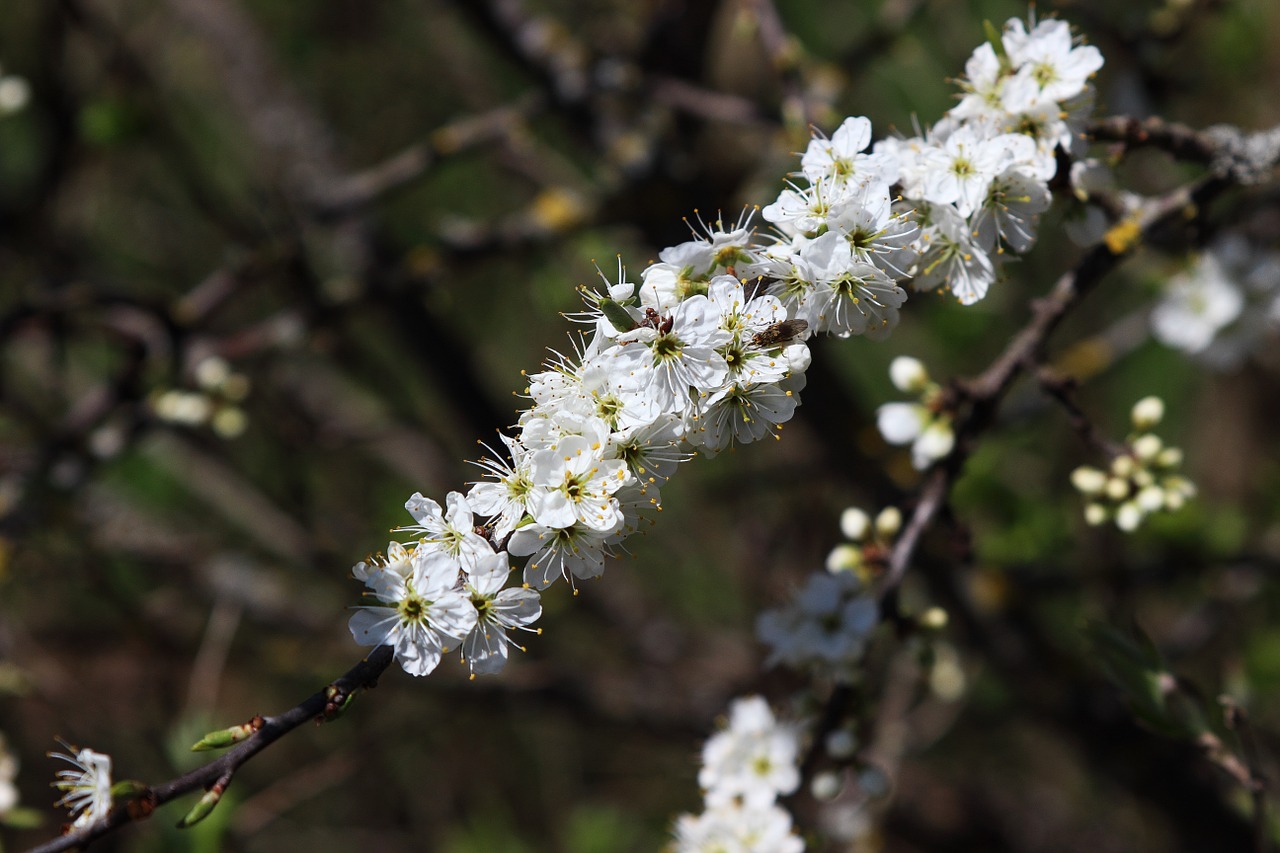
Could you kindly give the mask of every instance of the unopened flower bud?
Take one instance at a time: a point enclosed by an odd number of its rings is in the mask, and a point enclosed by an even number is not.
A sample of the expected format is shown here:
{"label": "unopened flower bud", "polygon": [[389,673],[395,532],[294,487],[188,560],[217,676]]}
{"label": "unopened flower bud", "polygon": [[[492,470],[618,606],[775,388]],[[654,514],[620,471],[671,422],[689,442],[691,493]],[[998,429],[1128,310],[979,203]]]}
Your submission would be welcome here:
{"label": "unopened flower bud", "polygon": [[1135,498],[1135,502],[1144,513],[1151,513],[1160,510],[1165,504],[1165,491],[1158,486],[1154,485],[1150,485],[1140,490]]}
{"label": "unopened flower bud", "polygon": [[862,549],[855,545],[845,543],[835,547],[828,555],[825,566],[828,572],[835,574],[846,571],[854,572],[863,564],[863,556]]}
{"label": "unopened flower bud", "polygon": [[1161,439],[1155,434],[1147,433],[1137,438],[1132,445],[1132,450],[1139,460],[1146,462],[1150,462],[1156,458],[1163,447]]}
{"label": "unopened flower bud", "polygon": [[1188,478],[1177,476],[1165,478],[1163,485],[1166,491],[1170,493],[1176,492],[1184,498],[1189,498],[1194,497],[1197,491],[1195,485]]}
{"label": "unopened flower bud", "polygon": [[891,506],[884,509],[878,514],[875,520],[875,527],[877,535],[881,538],[887,540],[897,535],[902,526],[902,516],[899,509]]}
{"label": "unopened flower bud", "polygon": [[939,417],[926,427],[912,447],[913,463],[920,471],[928,467],[932,462],[945,457],[950,454],[954,446],[954,433],[949,418]]}
{"label": "unopened flower bud", "polygon": [[1164,402],[1157,396],[1148,396],[1138,401],[1134,406],[1131,413],[1131,417],[1135,428],[1140,431],[1150,430],[1162,420],[1164,412]]}
{"label": "unopened flower bud", "polygon": [[231,368],[227,361],[220,357],[215,356],[204,359],[196,366],[194,372],[196,381],[204,390],[214,390],[224,383],[231,374]]}
{"label": "unopened flower bud", "polygon": [[865,538],[870,524],[870,519],[864,511],[855,507],[848,507],[842,514],[840,520],[841,533],[848,539],[854,541],[860,541]]}
{"label": "unopened flower bud", "polygon": [[1163,468],[1175,468],[1181,465],[1183,460],[1183,454],[1180,448],[1174,447],[1165,447],[1158,455],[1155,460],[1157,465]]}
{"label": "unopened flower bud", "polygon": [[7,114],[15,112],[23,108],[29,100],[30,94],[30,89],[26,80],[16,76],[6,76],[0,79],[0,114]]}
{"label": "unopened flower bud", "polygon": [[1097,526],[1105,523],[1108,519],[1108,511],[1103,505],[1095,503],[1090,503],[1085,506],[1084,514],[1086,523],[1091,526]]}
{"label": "unopened flower bud", "polygon": [[825,741],[825,748],[828,755],[834,759],[841,760],[850,758],[855,754],[857,747],[857,740],[853,733],[845,729],[837,729],[828,734]]}
{"label": "unopened flower bud", "polygon": [[1126,479],[1131,476],[1136,468],[1136,462],[1134,458],[1126,454],[1121,454],[1113,459],[1111,466],[1111,470],[1113,475],[1118,478]]}
{"label": "unopened flower bud", "polygon": [[211,420],[211,427],[218,436],[224,439],[232,439],[240,436],[246,430],[248,423],[247,415],[238,407],[231,406],[219,409]]}
{"label": "unopened flower bud", "polygon": [[1128,481],[1119,477],[1113,477],[1108,479],[1105,487],[1105,495],[1112,500],[1116,501],[1120,501],[1124,499],[1128,496],[1130,490],[1130,486]]}
{"label": "unopened flower bud", "polygon": [[839,795],[842,785],[839,775],[831,771],[824,771],[815,775],[811,783],[810,789],[814,798],[821,801],[831,800]]}
{"label": "unopened flower bud", "polygon": [[898,356],[891,364],[889,370],[891,380],[895,387],[904,392],[917,393],[925,389],[929,381],[927,371],[921,362],[915,358],[904,356]]}
{"label": "unopened flower bud", "polygon": [[1104,472],[1088,466],[1083,466],[1074,470],[1070,476],[1072,484],[1077,490],[1086,495],[1093,495],[1101,493],[1106,486],[1107,478]]}
{"label": "unopened flower bud", "polygon": [[935,606],[924,611],[917,620],[920,626],[933,630],[940,630],[946,627],[949,618],[947,613],[943,608]]}
{"label": "unopened flower bud", "polygon": [[1125,532],[1131,532],[1138,527],[1143,517],[1143,513],[1139,506],[1133,501],[1127,501],[1118,507],[1115,520],[1118,528]]}

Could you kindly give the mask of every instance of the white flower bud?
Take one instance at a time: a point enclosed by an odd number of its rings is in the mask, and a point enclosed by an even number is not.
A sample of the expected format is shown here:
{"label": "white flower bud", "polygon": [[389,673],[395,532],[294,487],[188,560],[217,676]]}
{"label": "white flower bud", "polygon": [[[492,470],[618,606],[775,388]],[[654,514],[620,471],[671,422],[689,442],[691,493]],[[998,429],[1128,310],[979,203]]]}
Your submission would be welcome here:
{"label": "white flower bud", "polygon": [[213,417],[211,423],[212,430],[220,437],[224,439],[233,439],[243,434],[248,424],[248,419],[244,411],[237,407],[231,406],[219,409]]}
{"label": "white flower bud", "polygon": [[1136,463],[1135,459],[1127,454],[1121,454],[1113,459],[1111,465],[1112,474],[1116,477],[1126,479],[1131,476],[1136,469]]}
{"label": "white flower bud", "polygon": [[1195,496],[1197,492],[1195,485],[1189,479],[1179,476],[1165,478],[1163,485],[1167,492],[1176,492],[1185,498],[1191,498]]}
{"label": "white flower bud", "polygon": [[204,390],[215,390],[224,383],[231,374],[231,368],[227,361],[219,357],[214,356],[203,360],[195,367],[194,374],[197,382]]}
{"label": "white flower bud", "polygon": [[7,76],[0,79],[0,114],[6,114],[15,112],[23,108],[28,102],[30,95],[30,89],[26,80],[16,76]]}
{"label": "white flower bud", "polygon": [[838,774],[831,771],[824,771],[815,775],[811,783],[811,792],[814,798],[821,801],[827,801],[835,799],[839,794],[842,788],[842,783]]}
{"label": "white flower bud", "polygon": [[1148,514],[1162,509],[1165,504],[1165,491],[1158,486],[1150,485],[1139,491],[1135,499],[1136,504],[1143,512]]}
{"label": "white flower bud", "polygon": [[1095,468],[1087,466],[1083,466],[1074,470],[1070,477],[1072,484],[1077,490],[1086,495],[1095,495],[1101,493],[1106,486],[1107,478],[1105,473]]}
{"label": "white flower bud", "polygon": [[933,606],[920,615],[917,621],[923,627],[933,630],[941,630],[947,626],[949,619],[947,612],[941,607]]}
{"label": "white flower bud", "polygon": [[1166,447],[1160,452],[1155,461],[1157,465],[1163,468],[1175,468],[1181,465],[1183,460],[1183,454],[1180,448],[1174,447]]}
{"label": "white flower bud", "polygon": [[865,538],[870,524],[870,520],[867,514],[859,508],[849,506],[842,514],[840,520],[840,528],[843,535],[848,539],[854,541],[860,541]]}
{"label": "white flower bud", "polygon": [[889,370],[891,380],[895,387],[904,392],[911,393],[917,393],[923,390],[928,383],[929,379],[926,369],[920,361],[914,358],[905,356],[898,356],[891,364]]}
{"label": "white flower bud", "polygon": [[1123,500],[1128,496],[1130,489],[1130,485],[1127,480],[1117,477],[1113,477],[1107,480],[1105,491],[1105,495],[1113,501],[1119,501]]}
{"label": "white flower bud", "polygon": [[1131,532],[1139,526],[1144,514],[1138,505],[1133,501],[1127,501],[1118,507],[1115,520],[1118,528],[1125,532]]}
{"label": "white flower bud", "polygon": [[1161,439],[1156,434],[1148,433],[1137,438],[1132,445],[1132,450],[1139,460],[1149,463],[1157,457],[1163,447]]}
{"label": "white flower bud", "polygon": [[919,404],[896,402],[882,405],[877,411],[877,426],[885,441],[891,444],[906,444],[914,441],[922,432],[930,417],[927,409]]}
{"label": "white flower bud", "polygon": [[204,423],[210,416],[212,407],[210,401],[202,394],[177,390],[170,390],[161,394],[153,403],[153,409],[159,418],[169,422],[192,426]]}
{"label": "white flower bud", "polygon": [[1107,510],[1103,505],[1095,503],[1090,503],[1085,506],[1084,514],[1086,523],[1091,526],[1098,526],[1104,523],[1108,520],[1109,514]]}
{"label": "white flower bud", "polygon": [[833,574],[848,571],[852,572],[859,568],[863,562],[862,549],[856,546],[846,543],[837,546],[829,553],[825,564],[827,571]]}
{"label": "white flower bud", "polygon": [[1131,413],[1131,417],[1135,428],[1141,431],[1149,430],[1158,424],[1162,420],[1164,413],[1164,402],[1157,396],[1148,396],[1138,401],[1134,406]]}
{"label": "white flower bud", "polygon": [[1147,468],[1141,468],[1133,473],[1131,480],[1135,487],[1139,489],[1152,485],[1155,481],[1154,475]]}
{"label": "white flower bud", "polygon": [[950,421],[941,417],[929,424],[915,441],[912,447],[913,466],[920,470],[927,468],[935,461],[946,457],[954,448],[954,434]]}
{"label": "white flower bud", "polygon": [[875,520],[876,533],[881,539],[888,540],[896,536],[902,526],[902,515],[899,509],[891,506],[884,509],[878,514]]}
{"label": "white flower bud", "polygon": [[1171,512],[1181,509],[1185,504],[1186,498],[1181,492],[1173,490],[1168,490],[1163,492],[1164,502],[1164,509]]}
{"label": "white flower bud", "polygon": [[855,753],[858,745],[855,735],[846,729],[838,729],[829,733],[825,740],[825,748],[828,755],[834,759],[841,760],[851,758]]}

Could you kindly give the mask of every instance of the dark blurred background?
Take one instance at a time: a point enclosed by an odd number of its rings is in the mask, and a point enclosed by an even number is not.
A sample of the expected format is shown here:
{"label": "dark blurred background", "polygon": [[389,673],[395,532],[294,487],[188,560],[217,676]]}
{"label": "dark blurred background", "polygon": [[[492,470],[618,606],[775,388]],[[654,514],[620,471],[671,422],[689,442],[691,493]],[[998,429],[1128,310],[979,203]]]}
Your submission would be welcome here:
{"label": "dark blurred background", "polygon": [[[45,812],[43,829],[0,831],[7,850],[52,837],[64,817],[51,807],[54,737],[113,754],[116,777],[161,782],[195,765],[187,747],[206,731],[289,707],[359,660],[343,611],[360,593],[348,567],[385,544],[413,490],[439,498],[479,475],[469,463],[523,405],[521,372],[568,343],[578,286],[614,276],[619,254],[634,277],[664,247],[689,237],[683,220],[772,201],[814,125],[832,131],[846,114],[870,116],[878,136],[934,122],[948,108],[983,25],[1027,13],[1019,2],[935,0],[659,0],[396,2],[250,0],[5,0],[0,17],[0,65],[30,83],[30,103],[0,122],[0,729],[20,759],[22,803]],[[1229,691],[1250,711],[1264,755],[1275,755],[1280,714],[1280,469],[1276,452],[1280,351],[1270,339],[1239,366],[1215,373],[1149,340],[1143,316],[1188,245],[1142,253],[1089,299],[1052,342],[1061,363],[1087,379],[1079,402],[1118,441],[1134,400],[1158,392],[1170,406],[1162,436],[1185,449],[1201,499],[1133,536],[1085,527],[1067,473],[1095,459],[1034,387],[1017,389],[953,495],[958,526],[932,534],[903,594],[910,608],[964,609],[930,644],[882,637],[868,664],[866,710],[892,790],[863,809],[867,830],[837,850],[1228,850],[1248,840],[1248,799],[1188,744],[1138,728],[1080,639],[1083,618],[1137,619],[1178,670],[1208,695]],[[919,477],[875,432],[874,407],[896,397],[885,372],[894,355],[917,355],[939,380],[979,372],[1027,317],[1027,304],[1080,256],[1051,212],[1039,247],[971,310],[925,294],[911,299],[890,342],[820,341],[798,418],[774,441],[687,465],[664,493],[663,521],[575,599],[559,586],[545,596],[544,630],[500,677],[470,682],[453,662],[421,681],[393,669],[336,724],[301,729],[246,766],[213,816],[190,832],[172,829],[184,805],[98,843],[102,851],[652,851],[665,844],[674,814],[699,810],[698,750],[731,697],[754,691],[791,696],[796,679],[762,672],[752,621],[822,565],[843,507],[902,504]],[[1082,0],[1038,5],[1071,21],[1107,58],[1097,82],[1100,112],[1264,129],[1280,122],[1280,7],[1271,0]],[[1213,221],[1277,246],[1275,188],[1227,197]],[[1126,188],[1157,193],[1197,173],[1157,152],[1138,152],[1119,171]],[[883,695],[897,695],[892,719],[876,718]]]}

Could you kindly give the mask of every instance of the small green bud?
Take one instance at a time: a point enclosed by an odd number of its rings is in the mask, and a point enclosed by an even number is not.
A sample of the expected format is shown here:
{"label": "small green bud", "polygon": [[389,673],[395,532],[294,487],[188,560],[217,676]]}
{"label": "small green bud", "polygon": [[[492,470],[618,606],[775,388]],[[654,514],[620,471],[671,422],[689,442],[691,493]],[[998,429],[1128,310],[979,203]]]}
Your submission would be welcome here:
{"label": "small green bud", "polygon": [[630,315],[620,303],[608,297],[604,297],[599,300],[599,306],[606,319],[620,332],[626,332],[637,328],[638,324],[634,318]]}
{"label": "small green bud", "polygon": [[177,824],[177,828],[188,828],[205,819],[219,803],[224,789],[219,786],[215,786],[205,794]]}
{"label": "small green bud", "polygon": [[256,716],[246,723],[206,734],[203,738],[191,747],[191,751],[196,752],[227,748],[247,739],[261,728],[264,722],[261,716]]}

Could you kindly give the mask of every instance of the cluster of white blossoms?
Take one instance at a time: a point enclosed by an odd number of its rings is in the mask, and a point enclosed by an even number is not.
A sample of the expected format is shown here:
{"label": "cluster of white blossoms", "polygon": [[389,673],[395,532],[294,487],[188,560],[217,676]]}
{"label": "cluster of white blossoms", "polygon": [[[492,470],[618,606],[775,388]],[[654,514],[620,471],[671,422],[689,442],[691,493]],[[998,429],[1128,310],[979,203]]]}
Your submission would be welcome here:
{"label": "cluster of white blossoms", "polygon": [[1104,62],[1096,48],[1076,45],[1066,22],[1045,20],[1028,31],[1021,20],[1012,20],[969,58],[962,101],[921,137],[882,139],[871,148],[871,123],[864,117],[848,117],[830,138],[816,135],[803,155],[801,174],[761,213],[781,234],[765,251],[765,262],[742,265],[745,274],[763,277],[791,314],[808,322],[813,331],[885,337],[895,324],[907,294],[900,285],[909,281],[916,290],[948,289],[965,305],[981,300],[998,274],[1007,249],[1022,254],[1034,244],[1039,217],[1051,204],[1048,184],[1057,172],[1056,148],[1072,149],[1094,98],[1089,79]]}
{"label": "cluster of white blossoms", "polygon": [[1085,466],[1075,469],[1071,476],[1072,484],[1086,497],[1085,518],[1091,526],[1114,520],[1118,528],[1126,532],[1134,531],[1145,518],[1156,512],[1178,510],[1196,493],[1194,483],[1177,473],[1183,458],[1180,448],[1165,446],[1160,438],[1150,431],[1163,419],[1164,405],[1159,398],[1152,396],[1138,401],[1132,409],[1131,417],[1135,431],[1126,441],[1127,451],[1114,457],[1108,471]]}
{"label": "cluster of white blossoms", "polygon": [[756,637],[770,649],[766,666],[781,664],[800,671],[814,671],[846,682],[853,679],[871,633],[879,622],[879,606],[875,597],[867,592],[866,582],[881,571],[887,559],[892,540],[901,524],[901,515],[894,507],[881,512],[873,523],[861,510],[852,507],[842,515],[841,529],[852,542],[835,547],[828,557],[825,572],[814,572],[786,606],[764,611],[756,621]]}
{"label": "cluster of white blossoms", "polygon": [[676,853],[799,853],[805,848],[802,840],[792,832],[790,814],[777,804],[777,797],[795,792],[799,785],[799,733],[795,726],[778,722],[763,697],[755,696],[735,700],[730,707],[728,727],[712,736],[704,746],[698,781],[704,792],[704,812],[698,815],[682,815],[676,821]]}
{"label": "cluster of white blossoms", "polygon": [[958,105],[922,136],[905,139],[885,139],[876,145],[875,154],[896,160],[902,197],[894,207],[908,214],[920,228],[910,248],[917,256],[912,271],[914,289],[948,289],[963,304],[972,304],[984,297],[1009,252],[1024,253],[1034,245],[1039,217],[1051,204],[1048,182],[1057,174],[1056,149],[1071,151],[1080,145],[1079,131],[1093,106],[1092,76],[1104,63],[1097,48],[1075,44],[1068,23],[1056,20],[1041,21],[1029,31],[1020,19],[1012,19],[971,55],[961,85],[966,93]]}
{"label": "cluster of white blossoms", "polygon": [[[73,754],[49,753],[50,757],[60,759],[69,763],[75,768],[58,771],[53,786],[64,794],[56,805],[67,807],[73,816],[72,831],[81,829],[108,815],[112,806],[111,757],[84,747]],[[69,749],[75,749],[63,743]]]}
{"label": "cluster of white blossoms", "polygon": [[[405,504],[417,524],[404,529],[418,535],[415,544],[390,546],[387,556],[358,564],[354,573],[370,587],[375,603],[361,607],[351,621],[352,634],[364,645],[392,644],[405,670],[422,675],[434,669],[444,651],[459,645],[474,674],[495,672],[505,664],[511,628],[527,628],[540,616],[539,592],[563,577],[569,582],[601,576],[606,559],[660,507],[660,489],[683,460],[768,436],[793,415],[809,358],[806,324],[789,317],[779,300],[727,273],[749,248],[750,231],[740,228],[664,250],[637,285],[624,281],[609,286],[607,296],[590,294],[586,316],[593,329],[575,358],[560,357],[528,380],[533,406],[521,415],[515,436],[502,436],[507,458],[479,462],[487,476],[465,493],[448,494],[445,507],[417,493]],[[527,558],[517,588],[506,588],[510,557]]]}
{"label": "cluster of white blossoms", "polygon": [[[354,574],[369,587],[371,600],[351,620],[352,633],[362,645],[392,644],[405,670],[422,675],[434,669],[445,652],[459,646],[473,673],[497,672],[506,661],[512,628],[528,629],[541,612],[537,594],[559,580],[597,578],[625,540],[650,522],[660,503],[660,490],[682,461],[774,435],[794,415],[811,355],[805,341],[815,332],[881,338],[893,330],[906,295],[899,282],[948,287],[967,304],[981,297],[995,272],[987,253],[1030,247],[1035,216],[1049,203],[1045,183],[1055,170],[1053,147],[1071,142],[1072,117],[1088,99],[1087,79],[1102,62],[1095,49],[1074,47],[1066,24],[1046,20],[1028,32],[1020,21],[1010,21],[998,46],[981,48],[970,62],[965,99],[923,139],[883,141],[868,154],[872,130],[867,118],[849,117],[830,138],[817,133],[800,160],[803,182],[793,183],[761,213],[778,233],[758,236],[748,215],[730,227],[717,220],[683,244],[663,249],[634,284],[622,272],[606,293],[587,292],[586,332],[570,356],[560,355],[528,380],[532,406],[520,416],[515,434],[501,436],[506,452],[480,461],[485,478],[446,498],[447,509],[418,494],[407,503],[418,539],[358,565]],[[943,429],[922,427],[921,452],[937,454]],[[509,589],[510,558],[526,560]]]}
{"label": "cluster of white blossoms", "polygon": [[1217,239],[1203,252],[1195,257],[1187,270],[1170,278],[1165,287],[1163,297],[1151,313],[1151,328],[1155,337],[1165,345],[1185,352],[1214,367],[1228,369],[1236,367],[1254,350],[1280,330],[1280,252],[1258,248],[1238,232],[1228,232]]}
{"label": "cluster of white blossoms", "polygon": [[882,405],[877,411],[877,426],[886,442],[896,445],[911,445],[912,466],[922,471],[952,452],[955,439],[951,416],[944,406],[942,388],[930,378],[921,361],[901,355],[890,364],[890,378],[895,387],[904,392],[917,395],[918,402],[895,402]]}

